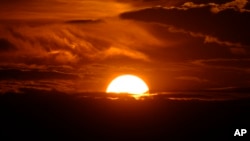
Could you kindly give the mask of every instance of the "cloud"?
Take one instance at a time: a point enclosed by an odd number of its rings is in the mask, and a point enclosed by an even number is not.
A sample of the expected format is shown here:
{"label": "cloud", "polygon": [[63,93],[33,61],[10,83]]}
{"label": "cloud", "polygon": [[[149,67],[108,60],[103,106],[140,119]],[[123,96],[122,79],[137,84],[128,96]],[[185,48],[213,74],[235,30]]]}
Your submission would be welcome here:
{"label": "cloud", "polygon": [[237,43],[228,41],[224,41],[212,36],[200,33],[198,33],[190,31],[179,29],[178,29],[174,27],[168,26],[170,27],[167,27],[170,32],[175,32],[180,33],[187,34],[191,36],[196,38],[200,38],[203,39],[205,44],[212,43],[214,43],[220,46],[221,47],[228,47],[231,53],[237,55],[244,55],[248,54],[248,52],[246,48],[248,48],[248,46],[244,45],[240,44],[242,43]]}
{"label": "cloud", "polygon": [[239,55],[244,55],[248,54],[248,51],[244,48],[248,48],[248,46],[245,46],[240,43],[234,43],[227,41],[222,41],[217,38],[209,36],[204,36],[205,38],[204,43],[215,43],[220,45],[223,46],[229,47],[231,52],[234,54]]}
{"label": "cloud", "polygon": [[122,3],[126,3],[132,5],[133,8],[134,6],[134,9],[138,9],[147,7],[158,6],[176,6],[180,5],[187,0],[115,0]]}
{"label": "cloud", "polygon": [[193,1],[185,0],[116,0],[116,1],[129,4],[133,6],[135,9],[139,9],[149,7],[168,7],[177,8],[184,7],[184,3],[187,6],[191,4],[196,6],[197,5],[205,5],[211,3],[215,3],[219,5],[222,4],[232,1],[230,0],[191,0]]}
{"label": "cloud", "polygon": [[193,0],[192,2],[188,2],[185,0],[125,0],[109,0],[105,1],[99,0],[85,1],[73,0],[69,1],[61,0],[45,0],[41,1],[37,0],[18,0],[12,1],[2,0],[0,3],[0,15],[1,19],[29,19],[27,20],[34,19],[69,19],[67,20],[76,19],[97,19],[115,16],[123,12],[143,8],[155,6],[170,7],[177,7],[181,8],[194,7],[201,3],[205,4],[209,3],[211,5],[216,6],[217,9],[222,9],[222,7],[228,7],[233,6],[241,8],[244,4],[244,0],[237,0],[234,2],[229,2],[223,5],[222,3],[227,2],[227,0],[222,0],[218,1],[214,0],[207,0],[203,1],[197,0]]}
{"label": "cloud", "polygon": [[226,46],[230,47],[231,46],[241,48],[244,46],[239,43],[233,43],[226,41],[221,41],[217,38],[215,37],[207,36],[203,35],[205,38],[204,42],[207,43],[217,43],[217,44]]}
{"label": "cloud", "polygon": [[50,79],[62,79],[66,80],[71,79],[79,79],[79,77],[77,75],[64,73],[62,72],[47,71],[31,70],[25,70],[25,71],[17,69],[1,69],[0,72],[1,72],[0,77],[1,75],[0,80],[33,80]]}
{"label": "cloud", "polygon": [[64,23],[75,24],[85,24],[90,23],[90,24],[102,22],[104,21],[100,20],[92,20],[88,19],[90,20],[69,20]]}
{"label": "cloud", "polygon": [[208,59],[191,61],[190,63],[197,67],[201,71],[197,72],[196,72],[195,76],[201,76],[205,77],[205,79],[209,80],[208,88],[232,87],[240,88],[243,87],[249,87],[249,85],[248,81],[250,80],[249,73],[249,68],[250,68],[249,64],[249,59],[245,59],[241,58],[242,59],[217,58],[219,59]]}
{"label": "cloud", "polygon": [[131,9],[129,5],[125,3],[120,3],[113,0],[104,1],[100,0],[83,1],[75,0],[68,1],[62,0],[45,0],[41,1],[37,0],[22,0],[8,1],[4,0],[0,2],[0,15],[1,19],[43,19],[69,19],[67,20],[76,19],[98,19],[106,17],[111,17],[119,14],[120,13]]}
{"label": "cloud", "polygon": [[[32,25],[32,23],[16,24],[2,24],[0,30],[2,31],[0,35],[2,44],[4,48],[11,48],[13,45],[17,50],[7,54],[1,54],[5,61],[13,62],[26,62],[32,64],[36,63],[43,64],[77,64],[87,62],[93,60],[102,60],[114,56],[122,56],[142,60],[149,61],[149,59],[145,53],[140,50],[146,46],[158,45],[162,43],[145,30],[132,22],[115,20],[102,22],[90,21],[86,22],[81,20],[76,20],[63,23],[38,24]],[[127,26],[131,27],[129,29],[121,28]]]}
{"label": "cloud", "polygon": [[146,61],[149,61],[149,58],[147,57],[148,56],[138,51],[135,51],[127,49],[121,49],[114,47],[112,47],[110,48],[104,52],[99,55],[102,56],[115,56],[124,55],[130,57],[134,59],[142,59]]}
{"label": "cloud", "polygon": [[35,80],[37,81],[31,80],[26,81],[24,80],[17,81],[15,80],[1,80],[0,83],[0,93],[14,92],[19,93],[23,92],[24,89],[39,90],[43,90],[47,91],[56,90],[61,92],[68,93],[76,92],[77,90],[75,86],[75,82],[74,81],[66,80]]}
{"label": "cloud", "polygon": [[240,70],[244,71],[247,67],[248,70],[250,67],[250,59],[243,59],[245,58],[239,59],[224,59],[220,58],[222,59],[212,59],[200,60],[196,60],[192,62],[194,64],[205,67],[212,67],[233,69]]}
{"label": "cloud", "polygon": [[250,10],[246,9],[244,9],[248,2],[248,0],[233,0],[235,1],[228,2],[224,4],[219,5],[215,4],[210,4],[211,6],[211,11],[217,13],[224,10],[229,9],[233,9],[240,12],[250,12]]}
{"label": "cloud", "polygon": [[22,63],[23,64],[11,63],[0,64],[0,89],[1,89],[0,93],[3,92],[13,91],[14,92],[20,92],[20,89],[25,88],[48,90],[54,89],[58,91],[65,92],[70,92],[93,91],[104,91],[107,84],[106,80],[107,75],[107,71],[111,73],[111,71],[115,72],[113,69],[111,70],[109,65],[99,64],[91,64],[83,66],[77,67],[66,65],[57,65],[59,64],[49,65],[28,64]]}
{"label": "cloud", "polygon": [[201,3],[197,4],[193,2],[185,2],[181,7],[177,7],[177,9],[180,9],[187,10],[191,8],[197,8],[210,7],[212,12],[214,13],[218,13],[225,10],[230,9],[232,9],[236,11],[243,12],[250,12],[248,9],[245,9],[246,5],[247,7],[248,1],[249,0],[236,0],[228,2],[227,2],[220,4],[215,3],[217,2]]}
{"label": "cloud", "polygon": [[[52,88],[76,91],[90,90],[104,91],[108,83],[114,76],[125,73],[132,73],[145,78],[149,83],[150,88],[157,90],[179,90],[202,89],[232,86],[232,87],[245,86],[249,85],[249,68],[247,58],[249,58],[250,44],[248,37],[249,15],[245,1],[212,0],[195,0],[188,2],[184,0],[173,1],[161,0],[146,0],[130,1],[116,0],[102,1],[98,0],[88,1],[82,1],[74,0],[70,2],[62,0],[51,1],[25,0],[13,1],[0,1],[0,15],[1,19],[0,30],[0,57],[1,85],[2,89],[12,89],[30,88],[41,89]],[[213,8],[217,8],[217,12],[210,11]]]}
{"label": "cloud", "polygon": [[2,38],[0,38],[0,50],[1,52],[10,51],[15,49],[15,46],[7,40]]}
{"label": "cloud", "polygon": [[[156,37],[164,42],[163,46],[157,48],[157,55],[154,55],[156,59],[160,57],[165,61],[169,59],[172,60],[178,59],[179,60],[184,58],[188,59],[207,58],[231,58],[237,56],[247,56],[248,52],[248,47],[241,44],[228,41],[224,41],[219,39],[215,37],[200,33],[190,31],[182,29],[178,29],[177,27],[156,23],[145,23],[148,24],[147,29]],[[146,53],[149,54],[153,54],[154,51]]]}
{"label": "cloud", "polygon": [[[4,47],[0,53],[1,58],[0,63],[0,67],[2,87],[1,88],[6,90],[11,89],[17,91],[21,88],[35,88],[39,89],[59,87],[56,82],[60,83],[63,81],[68,82],[73,85],[72,89],[76,91],[100,90],[104,90],[108,82],[110,76],[124,72],[125,69],[118,67],[123,66],[127,66],[132,69],[135,68],[142,69],[138,67],[153,60],[146,52],[153,46],[157,47],[163,43],[151,34],[141,26],[129,21],[123,21],[119,19],[111,19],[109,20],[96,21],[90,20],[75,20],[55,22],[49,21],[29,21],[31,22],[24,21],[14,22],[10,21],[6,21],[0,24],[0,35],[2,47]],[[53,82],[43,86],[42,81]],[[91,67],[93,64],[97,64],[102,67]],[[67,85],[62,90],[72,87]],[[29,81],[35,81],[31,86]],[[13,81],[13,84],[7,83],[9,81]],[[128,28],[120,28],[122,27],[130,27]]]}
{"label": "cloud", "polygon": [[249,79],[250,81],[249,72],[250,72],[249,59],[239,59],[221,58],[219,59],[210,59],[182,61],[178,62],[166,63],[161,63],[161,67],[151,71],[151,73],[154,72],[153,78],[150,78],[151,82],[150,86],[156,88],[162,89],[166,91],[191,90],[204,90],[212,88],[229,87],[238,87],[236,88],[245,87],[249,87]]}
{"label": "cloud", "polygon": [[208,80],[206,79],[202,79],[197,77],[191,76],[179,76],[181,77],[177,77],[176,79],[189,81],[198,82],[199,83],[208,82]]}
{"label": "cloud", "polygon": [[137,11],[132,11],[121,14],[120,17],[123,19],[128,19],[136,21],[141,21],[154,24],[160,24],[168,28],[170,32],[177,32],[187,34],[197,38],[203,38],[205,43],[215,43],[221,46],[226,46],[233,54],[240,55],[244,55],[248,54],[249,50],[250,43],[247,37],[250,36],[248,30],[249,20],[245,20],[250,18],[250,13],[246,12],[241,12],[230,9],[226,9],[218,13],[212,13],[209,7],[205,6],[201,6],[193,8],[187,8],[186,10],[173,8],[162,8],[164,7],[142,9]]}

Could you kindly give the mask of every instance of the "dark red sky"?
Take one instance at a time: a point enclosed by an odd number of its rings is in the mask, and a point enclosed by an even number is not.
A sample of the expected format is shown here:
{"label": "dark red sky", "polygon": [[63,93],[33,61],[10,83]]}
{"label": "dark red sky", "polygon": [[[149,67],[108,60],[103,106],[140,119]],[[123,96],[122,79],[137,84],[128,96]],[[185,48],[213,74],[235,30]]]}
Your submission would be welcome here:
{"label": "dark red sky", "polygon": [[248,0],[215,0],[211,1],[205,0],[195,0],[191,1],[181,0],[109,0],[105,1],[101,0],[84,1],[76,0],[67,1],[63,0],[0,0],[0,92],[17,91],[21,88],[52,89],[67,92],[92,91],[104,91],[111,80],[119,74],[130,73],[137,75],[144,79],[151,89],[160,91],[183,90],[222,89],[231,88],[250,88],[250,27],[250,8]]}

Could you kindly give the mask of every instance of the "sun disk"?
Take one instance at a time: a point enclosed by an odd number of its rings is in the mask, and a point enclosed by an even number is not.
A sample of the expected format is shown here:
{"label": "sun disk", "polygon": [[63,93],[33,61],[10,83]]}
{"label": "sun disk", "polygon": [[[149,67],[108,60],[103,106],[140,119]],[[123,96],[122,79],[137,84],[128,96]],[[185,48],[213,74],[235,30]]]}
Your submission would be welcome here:
{"label": "sun disk", "polygon": [[120,93],[137,94],[144,94],[148,92],[149,90],[149,89],[145,82],[140,78],[134,75],[123,75],[119,76],[113,80],[111,82],[108,87],[106,91],[108,93]]}

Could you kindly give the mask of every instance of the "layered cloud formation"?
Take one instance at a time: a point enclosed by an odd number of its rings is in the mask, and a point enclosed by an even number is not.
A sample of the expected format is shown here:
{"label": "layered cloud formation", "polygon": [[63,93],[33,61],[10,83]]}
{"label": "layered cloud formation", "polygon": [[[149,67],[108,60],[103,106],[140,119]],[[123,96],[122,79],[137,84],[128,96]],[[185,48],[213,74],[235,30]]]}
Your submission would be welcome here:
{"label": "layered cloud formation", "polygon": [[249,27],[250,23],[249,2],[245,0],[202,1],[198,0],[189,1],[181,0],[177,1],[151,0],[126,1],[120,0],[111,0],[103,2],[99,0],[89,1],[81,1],[75,0],[70,2],[61,0],[48,1],[26,0],[0,1],[0,9],[0,57],[0,69],[1,73],[0,87],[2,92],[12,90],[17,91],[21,88],[52,89],[71,92],[80,91],[104,91],[110,80],[118,74],[131,73],[141,76],[148,84],[151,90],[159,91],[182,90],[206,90],[218,88],[245,88],[250,86],[250,56]]}

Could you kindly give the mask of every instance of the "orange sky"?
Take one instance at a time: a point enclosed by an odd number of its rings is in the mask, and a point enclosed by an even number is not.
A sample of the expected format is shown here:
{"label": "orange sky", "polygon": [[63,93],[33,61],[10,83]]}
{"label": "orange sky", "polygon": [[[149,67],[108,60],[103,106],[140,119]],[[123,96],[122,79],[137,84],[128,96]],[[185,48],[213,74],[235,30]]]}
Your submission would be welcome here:
{"label": "orange sky", "polygon": [[105,1],[97,0],[87,1],[75,0],[71,1],[57,0],[19,0],[13,1],[1,0],[0,5],[0,84],[1,92],[10,91],[18,91],[22,88],[49,89],[54,89],[73,92],[78,91],[104,91],[109,83],[115,76],[125,73],[132,73],[141,77],[147,82],[151,90],[159,91],[202,90],[219,88],[223,89],[232,88],[243,89],[250,87],[250,55],[249,28],[250,22],[249,3],[245,0],[230,0],[210,1],[194,0],[190,2],[183,0],[176,1],[158,0],[138,0],[134,1],[114,0]]}
{"label": "orange sky", "polygon": [[11,2],[13,1],[7,1],[1,2],[1,17],[4,19],[24,19],[28,20],[37,19],[53,19],[51,20],[60,19],[96,19],[115,16],[121,13],[131,9],[131,5],[124,3],[119,3],[115,1],[111,0],[107,1],[93,0],[89,1],[89,0],[85,1],[77,0],[70,1],[60,0],[45,0],[41,1],[37,0],[18,0],[18,1]]}

